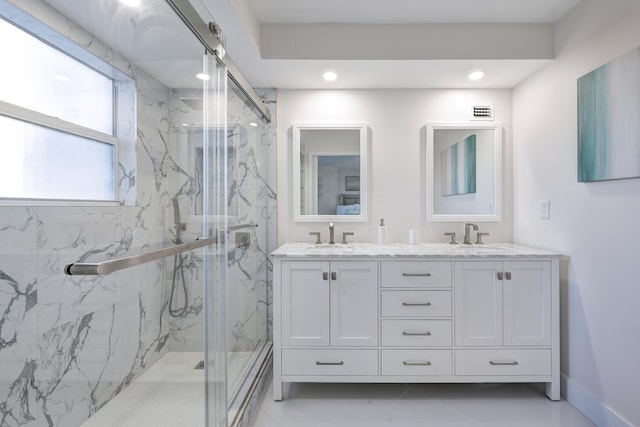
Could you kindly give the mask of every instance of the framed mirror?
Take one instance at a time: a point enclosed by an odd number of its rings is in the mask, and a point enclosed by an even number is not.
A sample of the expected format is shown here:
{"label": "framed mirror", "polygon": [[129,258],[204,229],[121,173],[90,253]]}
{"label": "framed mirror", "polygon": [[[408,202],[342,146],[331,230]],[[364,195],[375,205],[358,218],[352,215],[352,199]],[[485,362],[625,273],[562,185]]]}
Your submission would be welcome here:
{"label": "framed mirror", "polygon": [[426,209],[428,221],[501,221],[502,185],[502,129],[498,123],[429,124],[426,127]]}
{"label": "framed mirror", "polygon": [[367,127],[363,124],[295,124],[293,128],[293,200],[294,220],[301,222],[353,222],[366,221],[367,193]]}

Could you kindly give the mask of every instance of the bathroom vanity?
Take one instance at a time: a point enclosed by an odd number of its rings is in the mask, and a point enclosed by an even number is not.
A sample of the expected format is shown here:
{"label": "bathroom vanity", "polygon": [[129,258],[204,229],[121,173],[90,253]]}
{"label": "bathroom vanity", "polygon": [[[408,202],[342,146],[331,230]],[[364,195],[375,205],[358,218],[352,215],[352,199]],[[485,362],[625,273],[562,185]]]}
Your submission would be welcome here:
{"label": "bathroom vanity", "polygon": [[444,383],[455,382],[545,382],[547,396],[554,401],[560,399],[559,366],[559,255],[538,249],[509,244],[490,245],[406,244],[334,244],[287,243],[272,253],[274,265],[274,399],[282,400],[283,383],[296,382]]}

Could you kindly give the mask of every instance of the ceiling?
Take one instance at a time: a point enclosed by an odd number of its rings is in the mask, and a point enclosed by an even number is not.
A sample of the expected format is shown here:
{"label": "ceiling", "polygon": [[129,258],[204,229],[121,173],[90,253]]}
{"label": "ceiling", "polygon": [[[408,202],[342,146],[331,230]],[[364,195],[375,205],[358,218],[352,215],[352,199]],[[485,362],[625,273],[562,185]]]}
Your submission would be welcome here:
{"label": "ceiling", "polygon": [[[553,26],[582,0],[571,0],[294,0],[199,0],[222,28],[226,36],[228,52],[254,87],[303,88],[512,88],[554,58],[553,39]],[[477,68],[485,71],[487,77],[477,82],[470,82],[466,76]],[[321,74],[329,70],[337,72],[340,78],[333,82],[322,81]]]}
{"label": "ceiling", "polygon": [[[267,87],[305,89],[350,88],[512,88],[555,58],[552,26],[582,0],[214,0],[189,0],[206,22],[216,20],[225,34],[227,51],[253,87]],[[124,6],[117,0],[74,1],[70,0],[43,0],[170,87],[200,87],[193,77],[201,65],[202,48],[163,0],[142,0],[141,7],[134,9]],[[467,79],[469,72],[479,69],[487,73],[484,79],[474,82]],[[320,76],[331,69],[340,76],[333,82],[325,82]]]}
{"label": "ceiling", "polygon": [[250,4],[259,22],[264,23],[373,23],[377,24],[394,23],[516,23],[555,23],[577,4],[579,0],[428,0],[325,0],[321,1],[313,0],[250,0]]}

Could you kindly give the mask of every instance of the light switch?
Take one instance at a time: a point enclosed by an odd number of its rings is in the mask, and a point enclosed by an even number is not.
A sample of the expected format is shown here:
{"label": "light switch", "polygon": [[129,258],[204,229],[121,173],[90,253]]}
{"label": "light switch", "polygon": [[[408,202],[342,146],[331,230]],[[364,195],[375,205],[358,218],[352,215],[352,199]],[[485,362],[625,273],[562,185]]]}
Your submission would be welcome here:
{"label": "light switch", "polygon": [[550,219],[550,201],[548,200],[543,200],[541,201],[540,202],[540,218],[543,219]]}

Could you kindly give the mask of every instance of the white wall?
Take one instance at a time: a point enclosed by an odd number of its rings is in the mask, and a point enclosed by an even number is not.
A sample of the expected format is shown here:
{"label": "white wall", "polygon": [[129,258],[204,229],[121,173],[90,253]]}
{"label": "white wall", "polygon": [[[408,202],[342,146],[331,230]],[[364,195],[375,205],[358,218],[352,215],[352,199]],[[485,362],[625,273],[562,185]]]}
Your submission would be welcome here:
{"label": "white wall", "polygon": [[[424,161],[425,155],[425,125],[429,122],[465,122],[469,120],[472,105],[494,103],[496,120],[504,127],[503,152],[503,170],[506,178],[512,176],[511,124],[512,99],[510,90],[278,90],[278,166],[277,170],[278,216],[278,244],[290,241],[313,241],[309,231],[321,231],[323,242],[328,239],[328,223],[297,223],[292,220],[292,125],[297,122],[365,122],[370,128],[369,161],[369,211],[367,223],[336,223],[336,237],[341,236],[342,231],[353,231],[357,234],[350,240],[358,242],[372,242],[376,240],[378,222],[383,217],[387,225],[387,242],[408,242],[408,229],[421,229],[421,242],[446,242],[443,232],[456,231],[460,242],[464,233],[464,223],[426,223]],[[512,241],[512,187],[510,179],[504,179],[503,221],[499,223],[480,223],[480,229],[491,233],[486,242]]]}
{"label": "white wall", "polygon": [[[576,81],[578,77],[640,45],[640,2],[627,0],[586,0],[556,26],[557,59],[515,89],[513,97],[514,122],[514,241],[542,246],[560,251],[569,257],[562,272],[562,358],[561,370],[567,381],[567,398],[600,426],[640,425],[640,309],[640,277],[637,270],[640,257],[640,179],[587,183],[577,183],[577,134]],[[551,219],[542,221],[539,217],[539,200],[551,200]]]}

